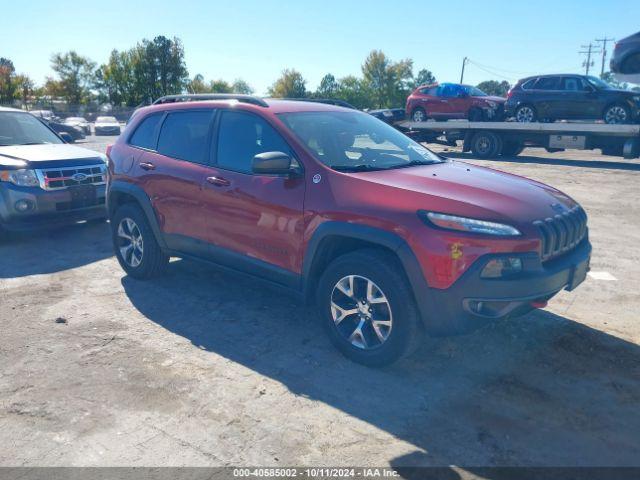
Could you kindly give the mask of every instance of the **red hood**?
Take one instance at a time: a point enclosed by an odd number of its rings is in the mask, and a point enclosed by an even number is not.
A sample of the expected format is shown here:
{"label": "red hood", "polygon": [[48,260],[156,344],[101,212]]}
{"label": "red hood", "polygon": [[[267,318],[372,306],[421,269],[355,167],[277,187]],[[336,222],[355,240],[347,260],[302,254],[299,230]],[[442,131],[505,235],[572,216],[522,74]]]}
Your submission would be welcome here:
{"label": "red hood", "polygon": [[491,169],[456,161],[448,161],[441,164],[396,169],[384,171],[350,174],[362,181],[379,184],[383,190],[365,188],[369,200],[380,199],[393,209],[422,209],[490,220],[507,220],[511,223],[526,223],[556,215],[562,207],[569,208],[575,206],[576,202],[566,195],[551,187],[532,180]]}
{"label": "red hood", "polygon": [[476,97],[476,98],[484,100],[491,101],[498,103],[505,103],[507,99],[503,97],[495,96],[485,96],[481,97]]}

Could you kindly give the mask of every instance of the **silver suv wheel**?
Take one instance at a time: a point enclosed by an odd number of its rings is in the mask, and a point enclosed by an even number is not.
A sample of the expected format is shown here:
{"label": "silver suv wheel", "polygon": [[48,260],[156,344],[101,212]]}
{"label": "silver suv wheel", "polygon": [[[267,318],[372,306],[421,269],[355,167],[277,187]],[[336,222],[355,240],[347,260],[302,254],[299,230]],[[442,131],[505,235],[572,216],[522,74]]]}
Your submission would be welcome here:
{"label": "silver suv wheel", "polygon": [[354,275],[348,275],[339,280],[335,285],[331,294],[331,314],[337,330],[343,338],[359,349],[368,350],[379,347],[386,342],[391,332],[393,324],[393,318],[390,304],[384,292],[372,281],[362,276]]}
{"label": "silver suv wheel", "polygon": [[144,244],[142,234],[137,224],[130,217],[125,217],[119,223],[117,232],[118,250],[123,261],[129,266],[134,268],[139,266],[143,258]]}

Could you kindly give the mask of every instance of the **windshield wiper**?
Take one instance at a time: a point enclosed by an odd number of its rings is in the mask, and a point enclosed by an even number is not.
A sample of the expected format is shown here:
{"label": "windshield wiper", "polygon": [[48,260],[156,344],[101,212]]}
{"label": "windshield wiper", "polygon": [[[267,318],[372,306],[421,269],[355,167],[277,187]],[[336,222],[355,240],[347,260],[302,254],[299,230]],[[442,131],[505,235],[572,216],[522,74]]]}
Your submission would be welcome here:
{"label": "windshield wiper", "polygon": [[360,164],[358,165],[349,166],[345,165],[331,165],[331,168],[337,171],[350,172],[355,172],[376,171],[385,170],[387,167],[379,167],[366,164]]}
{"label": "windshield wiper", "polygon": [[20,146],[33,145],[40,145],[47,144],[47,142],[25,142],[27,143],[24,143],[14,144]]}
{"label": "windshield wiper", "polygon": [[437,164],[443,162],[440,160],[412,160],[412,161],[402,164],[395,165],[387,168],[391,169],[402,168],[403,168],[415,166],[420,166]]}

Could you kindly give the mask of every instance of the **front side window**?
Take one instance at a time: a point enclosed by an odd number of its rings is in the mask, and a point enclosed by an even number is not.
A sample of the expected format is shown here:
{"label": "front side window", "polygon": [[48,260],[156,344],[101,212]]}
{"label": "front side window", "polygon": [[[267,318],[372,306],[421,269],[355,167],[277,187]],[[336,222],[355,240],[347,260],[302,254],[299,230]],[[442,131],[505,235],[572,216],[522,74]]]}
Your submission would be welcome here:
{"label": "front side window", "polygon": [[133,146],[154,151],[156,147],[156,129],[162,118],[162,113],[158,113],[149,116],[144,119],[136,129],[129,142]]}
{"label": "front side window", "polygon": [[253,157],[258,154],[268,152],[282,152],[293,157],[292,151],[286,142],[276,130],[262,118],[256,115],[244,112],[232,111],[224,111],[221,116],[217,145],[216,165],[222,168],[243,173],[251,173]]}
{"label": "front side window", "polygon": [[487,94],[481,90],[476,87],[467,85],[464,85],[460,87],[466,92],[466,94],[470,96],[481,97],[487,96]]}
{"label": "front side window", "polygon": [[357,171],[380,170],[436,163],[441,163],[442,159],[394,128],[370,115],[359,112],[293,112],[278,114],[282,121],[319,161],[336,170],[345,171]]}
{"label": "front side window", "polygon": [[60,144],[64,142],[50,130],[39,120],[29,113],[15,112],[0,112],[0,146],[21,145],[46,144]]}
{"label": "front side window", "polygon": [[161,154],[174,158],[200,164],[206,164],[208,160],[209,133],[213,116],[213,110],[195,110],[191,111],[173,112],[168,114],[163,124],[159,135],[157,151]]}

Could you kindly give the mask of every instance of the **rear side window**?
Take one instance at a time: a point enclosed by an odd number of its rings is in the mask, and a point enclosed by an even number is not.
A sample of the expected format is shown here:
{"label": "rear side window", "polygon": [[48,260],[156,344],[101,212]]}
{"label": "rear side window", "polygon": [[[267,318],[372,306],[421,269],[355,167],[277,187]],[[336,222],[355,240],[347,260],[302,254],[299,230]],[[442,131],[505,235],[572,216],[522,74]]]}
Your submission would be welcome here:
{"label": "rear side window", "polygon": [[534,88],[540,90],[560,90],[560,77],[540,77],[536,83]]}
{"label": "rear side window", "polygon": [[233,111],[224,111],[221,117],[218,137],[216,162],[219,167],[226,169],[243,173],[251,173],[252,160],[255,155],[266,152],[279,151],[287,154],[293,157],[293,153],[286,142],[278,132],[261,117],[248,113]]}
{"label": "rear side window", "polygon": [[160,132],[157,149],[160,154],[174,158],[200,164],[206,164],[208,160],[209,133],[213,114],[213,110],[174,112],[167,115]]}
{"label": "rear side window", "polygon": [[129,143],[133,146],[150,150],[155,150],[156,146],[156,129],[159,123],[162,118],[162,114],[154,114],[145,118],[136,129],[130,139]]}
{"label": "rear side window", "polygon": [[437,87],[433,87],[429,88],[424,88],[420,90],[420,93],[426,95],[436,96],[437,92]]}

